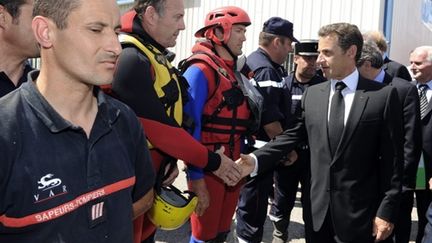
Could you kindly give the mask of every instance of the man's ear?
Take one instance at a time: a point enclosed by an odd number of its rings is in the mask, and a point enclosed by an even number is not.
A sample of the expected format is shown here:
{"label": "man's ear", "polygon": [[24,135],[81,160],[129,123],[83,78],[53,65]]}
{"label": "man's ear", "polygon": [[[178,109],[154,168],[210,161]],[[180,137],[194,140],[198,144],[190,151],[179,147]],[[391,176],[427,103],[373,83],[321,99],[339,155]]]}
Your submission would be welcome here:
{"label": "man's ear", "polygon": [[215,36],[222,42],[224,38],[224,36],[223,29],[220,27],[215,27],[213,31]]}
{"label": "man's ear", "polygon": [[6,24],[6,16],[7,18],[6,14],[8,14],[4,6],[2,5],[0,5],[0,27],[1,29],[5,28]]}
{"label": "man's ear", "polygon": [[35,16],[32,22],[33,35],[34,34],[37,41],[42,48],[48,48],[52,47],[53,39],[54,39],[53,28],[55,27],[55,23],[54,23],[50,20],[44,17],[40,16]]}
{"label": "man's ear", "polygon": [[142,15],[142,17],[145,21],[146,23],[155,26],[157,22],[157,20],[159,17],[159,16],[156,10],[153,6],[148,6]]}
{"label": "man's ear", "polygon": [[355,58],[355,57],[357,53],[357,47],[356,45],[352,45],[348,48],[347,53],[349,56],[350,57]]}
{"label": "man's ear", "polygon": [[367,60],[363,62],[365,63],[363,64],[365,68],[366,67],[368,69],[370,69],[372,66],[371,62]]}

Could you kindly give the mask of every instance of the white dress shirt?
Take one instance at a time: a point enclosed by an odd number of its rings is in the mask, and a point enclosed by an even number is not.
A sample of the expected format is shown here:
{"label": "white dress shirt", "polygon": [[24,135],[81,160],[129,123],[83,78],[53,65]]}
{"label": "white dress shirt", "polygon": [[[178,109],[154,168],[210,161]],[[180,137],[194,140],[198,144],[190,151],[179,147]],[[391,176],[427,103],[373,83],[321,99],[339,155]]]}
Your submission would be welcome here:
{"label": "white dress shirt", "polygon": [[[357,89],[358,81],[359,77],[359,73],[357,69],[356,68],[353,72],[346,77],[341,80],[345,83],[347,87],[342,90],[342,95],[344,99],[345,111],[344,120],[344,124],[346,124],[352,105],[356,89]],[[335,91],[335,84],[340,80],[331,80],[331,87],[329,96],[328,115],[328,119],[329,119],[331,99]],[[255,168],[254,169],[250,175],[252,177],[256,176],[258,171],[258,163],[257,158],[252,152],[250,155],[253,159],[255,164]]]}
{"label": "white dress shirt", "polygon": [[[426,91],[426,95],[428,102],[430,102],[432,95],[432,80],[429,81],[425,84],[429,87],[428,88]],[[419,85],[421,85],[421,83],[417,82],[416,86],[418,90]]]}

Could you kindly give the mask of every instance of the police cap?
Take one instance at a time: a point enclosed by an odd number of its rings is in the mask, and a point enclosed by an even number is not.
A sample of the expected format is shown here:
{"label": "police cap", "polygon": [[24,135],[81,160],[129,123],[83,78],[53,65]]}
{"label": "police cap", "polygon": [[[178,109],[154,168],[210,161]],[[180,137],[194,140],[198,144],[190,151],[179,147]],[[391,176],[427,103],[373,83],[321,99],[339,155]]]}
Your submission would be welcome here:
{"label": "police cap", "polygon": [[319,54],[318,51],[318,41],[316,40],[302,40],[299,42],[295,43],[294,48],[294,53],[295,55],[308,56],[316,56]]}
{"label": "police cap", "polygon": [[266,21],[263,26],[262,32],[288,37],[291,41],[295,42],[299,42],[298,41],[293,35],[293,23],[285,19],[278,17],[272,17]]}

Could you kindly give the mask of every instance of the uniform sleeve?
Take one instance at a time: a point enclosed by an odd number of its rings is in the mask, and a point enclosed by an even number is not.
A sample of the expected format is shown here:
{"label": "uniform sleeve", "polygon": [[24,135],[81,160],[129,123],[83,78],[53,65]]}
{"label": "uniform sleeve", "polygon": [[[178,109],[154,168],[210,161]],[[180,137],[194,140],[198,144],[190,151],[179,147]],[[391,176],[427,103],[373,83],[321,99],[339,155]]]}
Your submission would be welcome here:
{"label": "uniform sleeve", "polygon": [[[206,66],[196,65],[192,65],[185,71],[184,76],[188,82],[189,86],[189,90],[190,98],[188,102],[185,107],[185,111],[188,115],[192,117],[194,124],[193,130],[190,132],[197,141],[201,141],[201,137],[202,117],[204,107],[207,99],[208,93],[208,81],[203,69],[205,70]],[[199,179],[203,178],[203,174],[202,170],[194,166],[188,165],[188,177],[193,180]]]}
{"label": "uniform sleeve", "polygon": [[23,110],[17,109],[16,106],[13,106],[13,102],[6,103],[11,100],[2,99],[7,102],[4,102],[0,104],[2,117],[0,121],[0,158],[1,156],[0,163],[0,217],[5,213],[9,206],[8,203],[7,191],[8,191],[9,182],[16,159],[17,155],[19,152],[22,145],[20,133],[21,130],[15,118],[17,113],[10,110],[12,109],[18,112]]}
{"label": "uniform sleeve", "polygon": [[7,183],[11,169],[12,165],[12,156],[8,148],[8,146],[6,142],[2,136],[0,136],[0,153],[2,157],[0,165],[0,216],[1,216],[5,213],[6,209],[6,199]]}
{"label": "uniform sleeve", "polygon": [[211,171],[216,170],[220,164],[220,156],[212,152],[195,140],[173,119],[166,114],[164,106],[158,97],[154,89],[153,72],[148,59],[135,48],[125,48],[120,56],[112,87],[115,96],[132,108],[138,116],[146,131],[146,135],[149,141],[156,147],[165,153],[175,158],[186,161],[198,167]]}
{"label": "uniform sleeve", "polygon": [[155,182],[155,173],[145,137],[145,134],[141,126],[138,123],[137,134],[138,134],[137,139],[136,153],[135,164],[135,176],[136,180],[134,188],[132,197],[134,202],[135,202],[142,198],[153,186]]}
{"label": "uniform sleeve", "polygon": [[277,121],[283,120],[285,116],[283,112],[279,108],[282,101],[284,80],[280,78],[276,71],[274,69],[266,67],[258,70],[255,72],[254,79],[257,83],[257,87],[264,99],[263,110],[261,121],[261,124],[264,125]]}

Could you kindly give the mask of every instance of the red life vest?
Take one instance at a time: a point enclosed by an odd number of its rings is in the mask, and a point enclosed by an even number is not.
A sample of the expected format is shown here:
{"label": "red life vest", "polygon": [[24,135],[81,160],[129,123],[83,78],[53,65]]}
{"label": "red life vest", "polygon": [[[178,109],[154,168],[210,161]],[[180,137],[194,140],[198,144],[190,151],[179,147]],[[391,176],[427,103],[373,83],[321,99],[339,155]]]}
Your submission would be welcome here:
{"label": "red life vest", "polygon": [[214,71],[215,75],[214,82],[209,79],[208,86],[208,97],[202,115],[201,142],[213,149],[215,145],[227,145],[230,151],[229,155],[238,158],[240,151],[240,140],[242,136],[248,134],[248,129],[251,124],[250,115],[251,115],[247,100],[243,94],[243,92],[236,79],[234,73],[234,65],[230,65],[224,60],[211,51],[212,45],[206,41],[195,45],[192,56],[185,61],[182,68],[184,70],[189,66],[195,63],[203,63]]}

